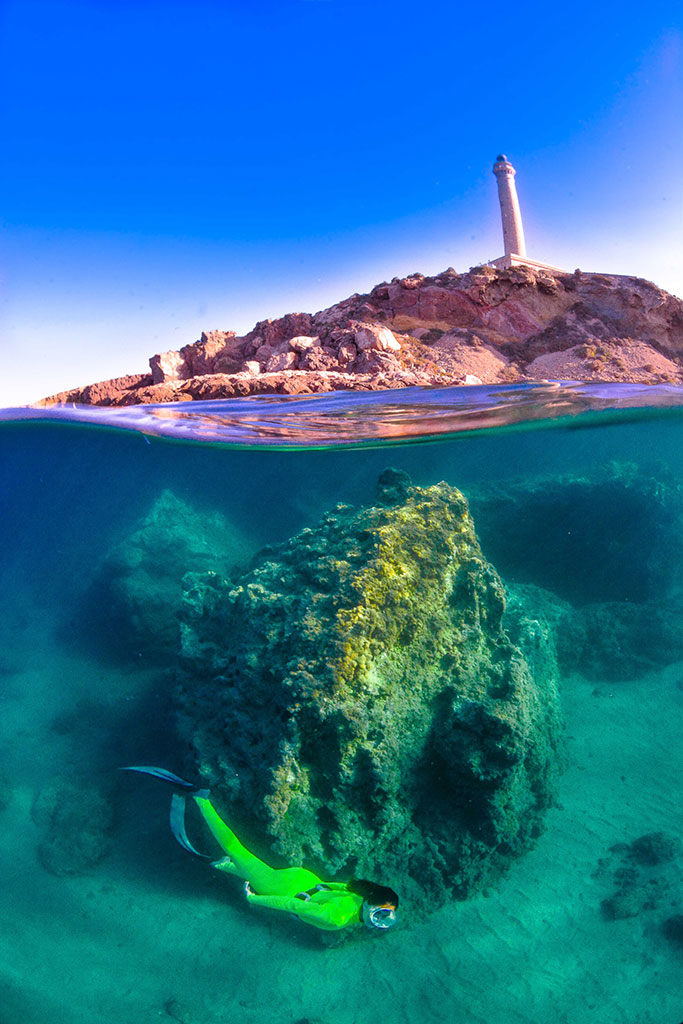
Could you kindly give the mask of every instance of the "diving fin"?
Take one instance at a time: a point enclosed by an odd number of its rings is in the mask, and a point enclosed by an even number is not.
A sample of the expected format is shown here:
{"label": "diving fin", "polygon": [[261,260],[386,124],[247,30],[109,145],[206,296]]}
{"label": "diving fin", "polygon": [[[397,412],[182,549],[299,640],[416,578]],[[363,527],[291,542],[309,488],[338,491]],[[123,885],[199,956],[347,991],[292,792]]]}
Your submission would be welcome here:
{"label": "diving fin", "polygon": [[190,853],[202,859],[211,861],[212,858],[197,851],[188,838],[185,827],[186,795],[177,792],[172,795],[170,813],[170,826],[174,837],[179,844]]}
{"label": "diving fin", "polygon": [[122,770],[133,771],[153,776],[172,785],[188,791],[194,790],[198,790],[197,786],[162,768],[151,766],[124,766],[119,769]]}
{"label": "diving fin", "polygon": [[171,785],[178,791],[174,792],[171,799],[170,818],[170,825],[172,833],[179,845],[194,856],[211,861],[212,858],[197,851],[190,841],[186,833],[185,822],[186,800],[188,795],[196,795],[208,798],[209,793],[208,789],[202,789],[167,770],[153,766],[123,766],[120,770],[133,771],[153,776]]}

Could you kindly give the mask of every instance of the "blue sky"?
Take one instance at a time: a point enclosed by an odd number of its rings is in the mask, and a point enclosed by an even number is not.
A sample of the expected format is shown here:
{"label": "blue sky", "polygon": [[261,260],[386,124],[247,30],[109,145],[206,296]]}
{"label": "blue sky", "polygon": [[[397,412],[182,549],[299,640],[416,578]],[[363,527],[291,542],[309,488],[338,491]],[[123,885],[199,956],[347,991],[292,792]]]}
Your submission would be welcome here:
{"label": "blue sky", "polygon": [[315,310],[397,274],[467,268],[503,253],[492,161],[502,151],[515,163],[529,255],[566,268],[641,275],[683,296],[683,23],[679,3],[474,3],[361,0],[283,0],[240,2],[83,2],[0,0],[0,273],[0,406],[26,402],[59,389],[146,369],[150,354],[192,342],[204,328],[247,330],[256,320],[294,310]]}

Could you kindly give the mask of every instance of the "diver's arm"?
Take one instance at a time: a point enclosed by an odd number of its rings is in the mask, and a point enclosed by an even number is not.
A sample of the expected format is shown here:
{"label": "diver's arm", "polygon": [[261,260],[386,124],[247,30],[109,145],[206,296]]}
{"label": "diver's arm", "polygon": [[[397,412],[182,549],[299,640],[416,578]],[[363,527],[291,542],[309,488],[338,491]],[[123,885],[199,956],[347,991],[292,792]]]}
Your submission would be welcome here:
{"label": "diver's arm", "polygon": [[270,909],[293,913],[301,919],[317,927],[328,930],[340,929],[355,921],[359,911],[351,901],[341,900],[331,900],[321,904],[315,902],[294,897],[265,895],[261,896],[247,892],[247,899],[249,903]]}

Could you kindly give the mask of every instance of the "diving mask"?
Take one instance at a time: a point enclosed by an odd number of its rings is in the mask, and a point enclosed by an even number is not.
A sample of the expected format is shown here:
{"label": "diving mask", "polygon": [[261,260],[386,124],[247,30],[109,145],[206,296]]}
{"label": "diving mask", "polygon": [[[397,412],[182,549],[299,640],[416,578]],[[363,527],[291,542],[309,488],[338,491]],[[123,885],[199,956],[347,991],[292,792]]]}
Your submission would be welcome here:
{"label": "diving mask", "polygon": [[364,903],[362,910],[363,920],[367,927],[383,930],[390,928],[397,923],[398,917],[396,908],[392,904],[387,904],[379,906],[374,906]]}

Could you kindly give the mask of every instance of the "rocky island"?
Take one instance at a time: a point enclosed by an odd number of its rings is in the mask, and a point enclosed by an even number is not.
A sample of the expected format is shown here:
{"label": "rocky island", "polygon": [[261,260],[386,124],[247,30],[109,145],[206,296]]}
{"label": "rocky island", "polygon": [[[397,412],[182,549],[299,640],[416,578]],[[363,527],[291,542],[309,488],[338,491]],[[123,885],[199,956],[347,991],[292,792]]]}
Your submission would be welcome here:
{"label": "rocky island", "polygon": [[316,314],[298,312],[259,322],[244,336],[229,330],[211,330],[181,349],[152,355],[149,373],[133,374],[51,395],[36,405],[67,403],[112,406],[228,398],[259,394],[305,394],[343,390],[378,390],[411,386],[442,386],[548,380],[572,380],[683,384],[683,301],[641,278],[576,271],[569,273],[525,265],[504,267],[483,265],[461,274],[450,268],[431,278],[418,273],[379,284],[366,294],[355,294]]}

